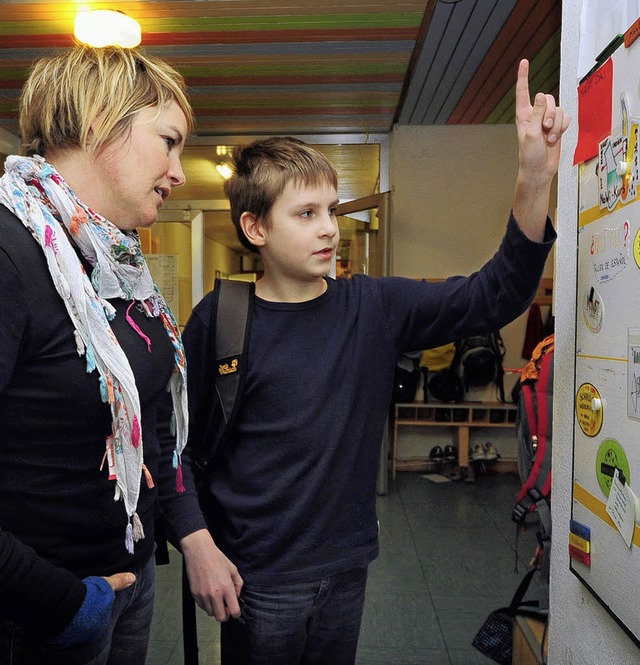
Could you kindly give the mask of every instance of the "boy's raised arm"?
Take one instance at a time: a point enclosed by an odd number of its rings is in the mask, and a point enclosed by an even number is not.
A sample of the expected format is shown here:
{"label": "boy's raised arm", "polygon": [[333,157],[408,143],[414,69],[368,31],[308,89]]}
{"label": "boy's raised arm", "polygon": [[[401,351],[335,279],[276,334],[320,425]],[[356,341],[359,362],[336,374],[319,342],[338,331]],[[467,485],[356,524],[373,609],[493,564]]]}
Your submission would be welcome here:
{"label": "boy's raised arm", "polygon": [[548,211],[551,183],[558,170],[561,146],[561,137],[569,126],[570,118],[555,102],[554,96],[536,93],[533,107],[531,104],[528,79],[529,65],[528,60],[521,60],[519,67],[516,88],[516,121],[519,149],[519,165],[513,205],[514,216],[523,232],[531,239],[537,241],[543,240]]}

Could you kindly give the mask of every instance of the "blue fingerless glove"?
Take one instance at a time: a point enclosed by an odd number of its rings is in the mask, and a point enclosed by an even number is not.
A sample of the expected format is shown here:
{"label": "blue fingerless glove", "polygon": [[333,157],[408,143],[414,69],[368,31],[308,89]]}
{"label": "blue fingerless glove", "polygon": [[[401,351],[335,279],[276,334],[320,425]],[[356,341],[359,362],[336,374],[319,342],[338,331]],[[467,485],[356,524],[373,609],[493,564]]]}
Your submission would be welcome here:
{"label": "blue fingerless glove", "polygon": [[80,644],[96,641],[102,637],[109,624],[112,606],[115,599],[115,594],[105,577],[90,576],[82,580],[87,589],[84,601],[76,614],[61,633],[48,641],[49,645],[59,648],[65,648]]}

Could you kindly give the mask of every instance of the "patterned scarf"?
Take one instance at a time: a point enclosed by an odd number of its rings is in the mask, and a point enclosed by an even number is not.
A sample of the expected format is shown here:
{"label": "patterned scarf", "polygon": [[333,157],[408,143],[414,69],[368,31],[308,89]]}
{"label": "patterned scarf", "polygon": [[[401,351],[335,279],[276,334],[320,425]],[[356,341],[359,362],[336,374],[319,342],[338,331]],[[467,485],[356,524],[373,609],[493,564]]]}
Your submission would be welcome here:
{"label": "patterned scarf", "polygon": [[[52,279],[73,323],[77,352],[86,359],[87,373],[97,369],[102,400],[110,405],[112,417],[112,434],[107,438],[105,455],[109,466],[109,479],[115,480],[115,500],[122,499],[129,518],[125,542],[128,552],[133,552],[134,543],[145,536],[136,510],[143,471],[150,487],[154,484],[143,463],[140,401],[131,366],[109,324],[116,311],[107,299],[116,298],[140,302],[147,317],[160,317],[174,348],[175,367],[169,385],[173,400],[176,443],[173,464],[176,471],[176,489],[184,492],[180,456],[186,442],[188,418],[185,376],[185,357],[178,326],[170,309],[154,283],[141,250],[138,232],[121,232],[114,224],[92,211],[80,201],[57,171],[40,156],[29,158],[10,156],[5,163],[6,174],[0,179],[0,201],[19,218],[43,250]],[[66,232],[93,269],[89,278]],[[141,336],[145,336],[127,314],[127,320]]]}

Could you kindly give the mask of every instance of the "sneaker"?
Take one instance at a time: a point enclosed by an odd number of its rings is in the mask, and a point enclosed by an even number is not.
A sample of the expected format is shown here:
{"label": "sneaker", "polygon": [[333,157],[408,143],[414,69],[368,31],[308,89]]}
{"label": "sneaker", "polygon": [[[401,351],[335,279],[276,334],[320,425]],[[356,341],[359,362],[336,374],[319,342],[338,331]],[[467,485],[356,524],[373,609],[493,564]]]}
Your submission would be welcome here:
{"label": "sneaker", "polygon": [[444,452],[441,446],[436,446],[431,449],[430,454],[430,460],[434,462],[441,463],[444,461]]}
{"label": "sneaker", "polygon": [[456,448],[452,445],[447,445],[444,449],[444,461],[449,462],[453,462],[457,461],[457,453]]}
{"label": "sneaker", "polygon": [[499,456],[498,452],[494,445],[490,442],[486,442],[483,446],[484,451],[486,460],[496,460]]}
{"label": "sneaker", "polygon": [[469,456],[470,461],[483,461],[487,459],[485,449],[483,444],[475,444],[471,450]]}

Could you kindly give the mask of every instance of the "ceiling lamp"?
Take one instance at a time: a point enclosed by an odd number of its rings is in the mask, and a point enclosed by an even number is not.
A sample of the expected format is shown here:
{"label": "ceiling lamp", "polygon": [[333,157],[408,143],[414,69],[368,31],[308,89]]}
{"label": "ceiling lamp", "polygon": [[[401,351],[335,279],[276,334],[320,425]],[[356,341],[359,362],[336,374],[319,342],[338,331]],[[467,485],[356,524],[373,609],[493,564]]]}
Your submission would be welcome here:
{"label": "ceiling lamp", "polygon": [[233,174],[233,169],[229,161],[229,156],[231,152],[231,148],[218,145],[220,146],[216,146],[216,152],[215,167],[217,171],[223,179],[227,180],[231,178]]}
{"label": "ceiling lamp", "polygon": [[115,45],[127,48],[133,48],[141,43],[141,28],[137,21],[118,10],[91,10],[81,12],[76,16],[74,24],[74,35],[81,42],[98,48]]}
{"label": "ceiling lamp", "polygon": [[216,169],[219,174],[226,180],[230,179],[233,174],[233,171],[230,165],[226,161],[216,164]]}

